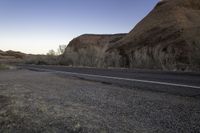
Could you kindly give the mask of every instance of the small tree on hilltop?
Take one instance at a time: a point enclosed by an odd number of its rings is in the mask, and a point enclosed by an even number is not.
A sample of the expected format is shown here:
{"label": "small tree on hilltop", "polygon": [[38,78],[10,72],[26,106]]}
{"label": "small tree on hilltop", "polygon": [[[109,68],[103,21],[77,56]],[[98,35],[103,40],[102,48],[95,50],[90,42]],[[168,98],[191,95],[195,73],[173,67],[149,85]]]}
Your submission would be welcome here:
{"label": "small tree on hilltop", "polygon": [[56,52],[52,49],[53,50],[49,50],[47,54],[49,56],[55,56],[56,54]]}

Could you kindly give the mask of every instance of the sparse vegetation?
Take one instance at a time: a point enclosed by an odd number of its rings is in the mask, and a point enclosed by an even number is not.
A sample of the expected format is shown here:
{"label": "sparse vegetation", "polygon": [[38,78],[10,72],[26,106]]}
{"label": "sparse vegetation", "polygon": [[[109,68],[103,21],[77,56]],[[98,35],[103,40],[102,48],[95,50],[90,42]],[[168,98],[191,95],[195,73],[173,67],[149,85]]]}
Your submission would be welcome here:
{"label": "sparse vegetation", "polygon": [[[104,68],[119,67],[140,68],[162,69],[165,70],[179,70],[183,71],[188,70],[199,70],[200,62],[200,58],[199,52],[194,53],[192,57],[191,58],[191,63],[186,64],[179,62],[177,62],[176,57],[176,55],[167,53],[165,52],[160,52],[159,55],[154,55],[154,53],[150,53],[150,55],[145,54],[145,52],[146,54],[145,49],[141,49],[141,51],[132,51],[134,52],[128,54],[127,59],[123,56],[116,50],[109,53],[105,51],[108,48],[100,49],[99,49],[95,47],[89,47],[87,48],[82,48],[77,51],[76,51],[71,48],[66,48],[65,52],[64,53],[60,55],[56,55],[55,52],[51,51],[46,55],[37,55],[29,56],[26,60],[25,62],[29,64],[46,65],[60,65],[80,67],[91,67]],[[156,59],[155,56],[159,56]],[[170,51],[168,50],[168,52],[172,52]]]}
{"label": "sparse vegetation", "polygon": [[0,62],[0,70],[4,70],[9,69],[8,65],[2,64]]}
{"label": "sparse vegetation", "polygon": [[59,45],[59,47],[57,51],[57,54],[60,55],[64,54],[65,50],[67,46],[65,45]]}
{"label": "sparse vegetation", "polygon": [[104,58],[104,63],[106,67],[121,67],[122,65],[122,58],[120,54],[119,55],[118,51],[113,51],[113,52],[106,54],[106,56]]}
{"label": "sparse vegetation", "polygon": [[[198,48],[192,53],[191,58],[185,58],[190,56],[178,55],[181,53],[176,51],[178,50],[172,47],[168,47],[161,50],[158,48],[152,49],[154,48],[141,48],[134,51],[131,51],[125,55],[121,55],[118,50],[113,50],[110,52],[107,51],[108,47],[106,45],[102,48],[95,46],[87,45],[84,47],[79,49],[75,49],[72,47],[67,47],[64,45],[60,45],[57,52],[51,50],[45,55],[34,55],[30,56],[26,59],[26,63],[30,64],[45,65],[60,65],[80,67],[89,67],[106,68],[115,67],[138,68],[146,68],[168,70],[179,70],[183,71],[194,70],[199,70],[200,62],[200,57]],[[157,49],[156,51],[161,51],[159,52],[153,52]],[[184,63],[187,61],[189,63]]]}
{"label": "sparse vegetation", "polygon": [[44,65],[54,65],[59,64],[58,57],[55,55],[30,55],[32,56],[27,56],[26,60],[25,58],[25,63],[28,64]]}
{"label": "sparse vegetation", "polygon": [[48,51],[46,55],[30,55],[26,57],[25,62],[25,63],[30,64],[45,65],[56,65],[60,64],[60,60],[59,56],[64,53],[65,48],[64,50],[64,48],[67,46],[63,45],[60,45],[57,52],[56,53],[53,49]]}
{"label": "sparse vegetation", "polygon": [[76,52],[73,50],[69,48],[70,49],[67,49],[65,53],[61,58],[60,64],[64,65],[77,66],[83,66],[92,67],[96,67],[98,66],[98,62],[100,62],[98,55],[98,53],[96,49],[92,48],[88,48],[87,50],[83,49],[80,49],[80,50]]}
{"label": "sparse vegetation", "polygon": [[50,51],[46,54],[49,56],[55,56],[56,54],[56,52],[52,49],[53,50],[48,50]]}
{"label": "sparse vegetation", "polygon": [[78,66],[95,67],[103,68],[108,67],[120,67],[120,65],[121,57],[117,51],[110,53],[106,53],[106,47],[105,50],[99,50],[98,48],[94,48],[90,47],[86,49],[81,49],[78,51],[74,51],[74,50],[69,48],[67,49],[66,50],[65,54],[63,54],[60,58],[60,63],[61,65],[74,66]]}

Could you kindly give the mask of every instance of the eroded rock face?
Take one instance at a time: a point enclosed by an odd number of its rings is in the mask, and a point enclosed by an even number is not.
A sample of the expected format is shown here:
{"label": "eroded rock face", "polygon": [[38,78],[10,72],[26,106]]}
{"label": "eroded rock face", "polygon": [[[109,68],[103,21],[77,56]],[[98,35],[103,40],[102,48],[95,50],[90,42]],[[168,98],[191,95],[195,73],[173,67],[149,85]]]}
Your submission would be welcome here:
{"label": "eroded rock face", "polygon": [[116,49],[120,51],[121,55],[127,57],[127,65],[135,67],[159,68],[168,69],[194,69],[198,68],[200,64],[200,0],[161,0],[155,7],[142,21],[138,23],[132,31],[122,39],[117,42],[113,46],[109,51]]}
{"label": "eroded rock face", "polygon": [[155,68],[161,69],[174,70],[189,70],[193,69],[195,70],[200,69],[200,0],[161,0],[155,7],[152,11],[127,34],[107,35],[92,35],[86,34],[76,38],[71,41],[66,49],[65,55],[68,49],[72,49],[74,52],[82,54],[82,53],[86,54],[91,53],[89,56],[95,55],[92,52],[98,53],[96,57],[105,57],[106,54],[115,53],[120,54],[121,67]]}
{"label": "eroded rock face", "polygon": [[100,35],[84,34],[86,35],[82,35],[72,40],[67,47],[64,53],[61,57],[61,64],[67,65],[80,66],[99,67],[105,67],[106,64],[105,63],[106,52],[109,47],[112,47],[113,44],[123,38],[126,34],[122,34],[106,35]]}
{"label": "eroded rock face", "polygon": [[90,47],[94,47],[98,49],[106,49],[111,45],[124,37],[127,34],[122,34],[106,35],[99,35],[89,34],[86,34],[82,35],[74,39],[69,43],[67,48],[71,48],[72,49],[75,51],[77,51],[81,49],[86,49]]}

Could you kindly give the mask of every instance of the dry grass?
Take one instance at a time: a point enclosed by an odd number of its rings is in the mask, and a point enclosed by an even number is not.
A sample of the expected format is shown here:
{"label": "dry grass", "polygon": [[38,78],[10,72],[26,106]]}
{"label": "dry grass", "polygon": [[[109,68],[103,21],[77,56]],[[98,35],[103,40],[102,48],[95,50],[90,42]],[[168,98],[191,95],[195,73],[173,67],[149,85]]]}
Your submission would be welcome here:
{"label": "dry grass", "polygon": [[4,70],[9,69],[9,66],[5,64],[0,64],[0,70]]}

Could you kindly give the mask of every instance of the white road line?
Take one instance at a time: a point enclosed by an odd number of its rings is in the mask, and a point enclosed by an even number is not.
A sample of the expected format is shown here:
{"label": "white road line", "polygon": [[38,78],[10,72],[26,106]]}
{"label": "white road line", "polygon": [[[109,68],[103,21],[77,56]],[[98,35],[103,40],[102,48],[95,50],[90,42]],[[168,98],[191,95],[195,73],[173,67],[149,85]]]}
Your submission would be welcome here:
{"label": "white road line", "polygon": [[118,80],[130,81],[135,82],[148,83],[152,84],[156,84],[170,86],[183,87],[187,88],[191,88],[200,89],[200,86],[194,86],[182,84],[178,84],[165,82],[154,81],[146,80],[133,79],[125,78],[116,77],[108,76],[97,75],[89,74],[78,73],[70,72],[60,71],[48,69],[32,68],[30,69],[35,69],[40,70],[53,72],[60,73],[75,75],[82,76],[94,77],[99,78],[113,79]]}

